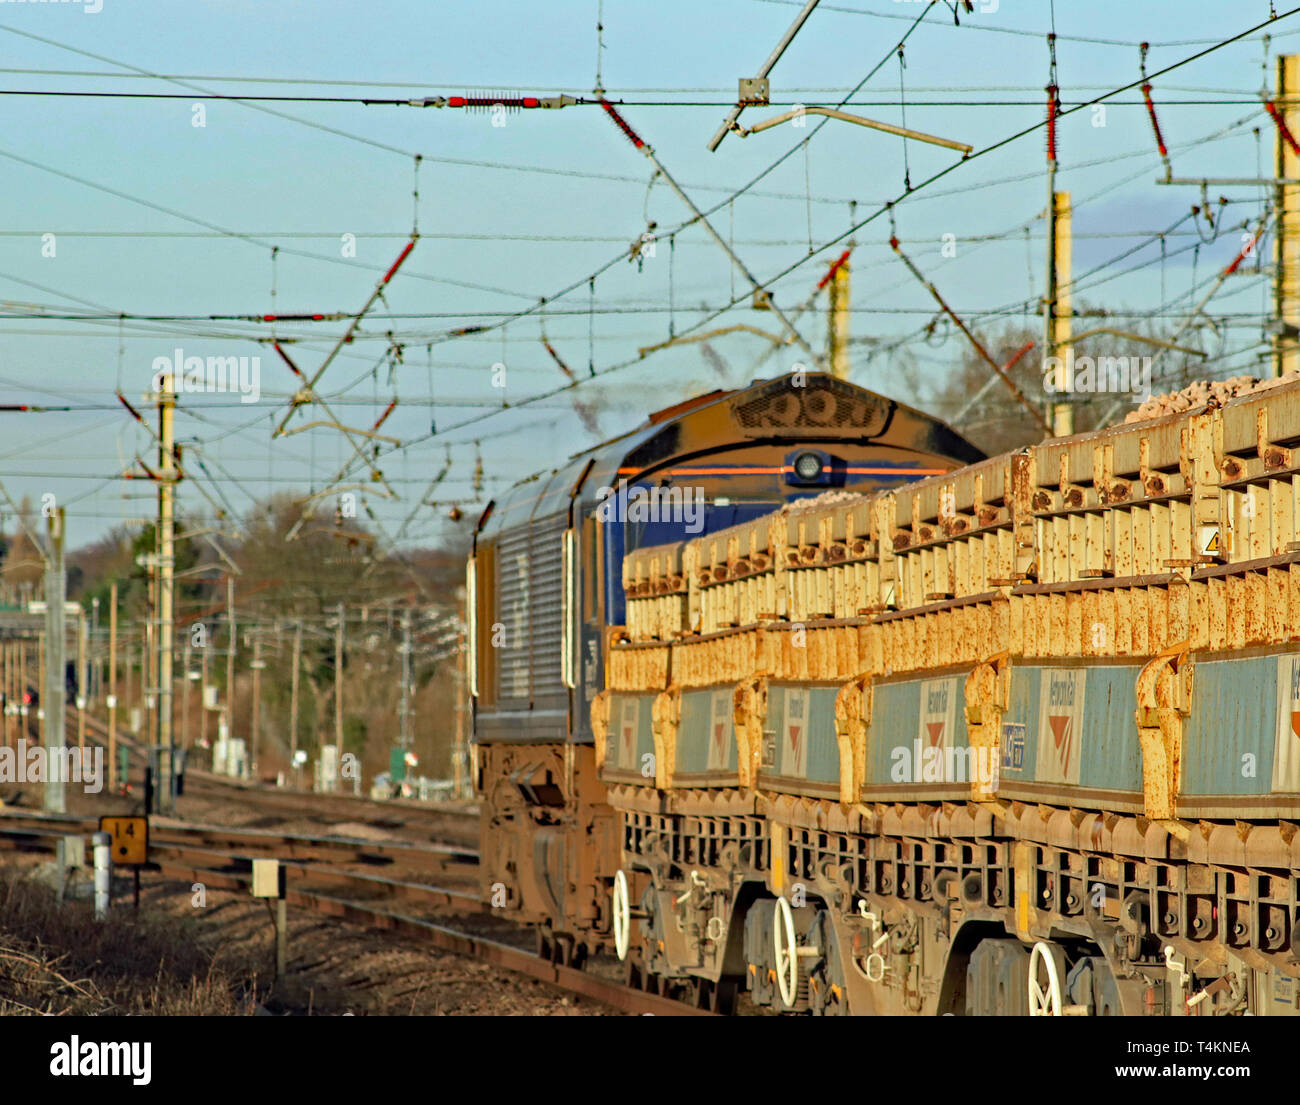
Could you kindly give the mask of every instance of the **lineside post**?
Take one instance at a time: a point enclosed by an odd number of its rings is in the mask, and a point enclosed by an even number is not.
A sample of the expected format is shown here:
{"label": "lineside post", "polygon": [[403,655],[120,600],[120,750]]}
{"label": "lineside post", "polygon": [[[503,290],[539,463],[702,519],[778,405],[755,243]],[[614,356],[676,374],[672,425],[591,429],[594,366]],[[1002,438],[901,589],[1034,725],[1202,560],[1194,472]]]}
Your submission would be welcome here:
{"label": "lineside post", "polygon": [[1057,438],[1075,433],[1074,406],[1070,400],[1073,390],[1071,344],[1072,329],[1071,278],[1071,193],[1058,191],[1052,195],[1052,214],[1049,232],[1051,240],[1051,298],[1048,311],[1048,356],[1057,358],[1063,363],[1058,385],[1068,390],[1065,398],[1052,405],[1052,432]]}
{"label": "lineside post", "polygon": [[65,516],[64,508],[56,507],[47,518],[50,552],[45,583],[46,617],[46,654],[43,710],[47,771],[44,794],[44,810],[51,813],[66,813],[66,802],[63,773],[67,761],[65,755],[65,720],[66,674],[64,652],[66,576],[64,562],[64,538]]}
{"label": "lineside post", "polygon": [[118,782],[116,749],[117,737],[116,719],[117,711],[117,643],[118,587],[116,580],[111,583],[110,596],[109,692],[106,699],[108,713],[108,738],[109,788],[111,792],[116,792]]}
{"label": "lineside post", "polygon": [[159,552],[157,583],[158,614],[157,647],[157,756],[161,774],[158,796],[159,812],[174,813],[176,779],[174,717],[174,642],[175,488],[179,478],[174,439],[176,383],[174,375],[166,374],[162,376],[159,400],[159,440],[158,530]]}
{"label": "lineside post", "polygon": [[[1282,182],[1296,179],[1300,172],[1300,157],[1279,125],[1275,137],[1276,194],[1277,230],[1274,243],[1274,323],[1275,329],[1272,375],[1277,376],[1300,369],[1300,184]],[[1292,136],[1300,133],[1300,55],[1286,55],[1277,57],[1275,104],[1281,121]]]}

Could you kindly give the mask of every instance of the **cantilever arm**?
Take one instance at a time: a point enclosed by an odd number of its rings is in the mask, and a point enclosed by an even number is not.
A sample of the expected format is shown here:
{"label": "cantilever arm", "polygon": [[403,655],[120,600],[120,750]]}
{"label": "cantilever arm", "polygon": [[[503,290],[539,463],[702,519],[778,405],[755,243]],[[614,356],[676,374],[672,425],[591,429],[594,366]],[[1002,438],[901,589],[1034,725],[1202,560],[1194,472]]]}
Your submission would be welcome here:
{"label": "cantilever arm", "polygon": [[328,420],[317,420],[286,431],[281,435],[287,437],[313,428],[326,427],[356,434],[361,436],[381,440],[398,447],[401,443],[399,439],[372,431],[353,427],[348,427],[336,422]]}
{"label": "cantilever arm", "polygon": [[659,344],[641,348],[637,351],[642,356],[670,346],[705,341],[711,338],[734,332],[747,332],[767,339],[777,346],[790,344],[795,340],[791,337],[782,337],[748,324],[741,323],[708,331],[702,334],[672,338]]}
{"label": "cantilever arm", "polygon": [[1142,342],[1162,348],[1182,352],[1205,359],[1209,356],[1204,351],[1181,345],[1172,342],[1127,331],[1106,327],[1099,327],[1074,335],[1070,338],[1071,343],[1076,343],[1088,337],[1103,334],[1120,337]]}
{"label": "cantilever arm", "polygon": [[742,137],[761,132],[803,115],[813,114],[822,115],[874,129],[960,151],[964,156],[970,154],[974,148],[970,145],[854,115],[837,109],[817,106],[810,106],[797,110],[793,110],[768,119],[750,128],[737,127],[737,133]]}

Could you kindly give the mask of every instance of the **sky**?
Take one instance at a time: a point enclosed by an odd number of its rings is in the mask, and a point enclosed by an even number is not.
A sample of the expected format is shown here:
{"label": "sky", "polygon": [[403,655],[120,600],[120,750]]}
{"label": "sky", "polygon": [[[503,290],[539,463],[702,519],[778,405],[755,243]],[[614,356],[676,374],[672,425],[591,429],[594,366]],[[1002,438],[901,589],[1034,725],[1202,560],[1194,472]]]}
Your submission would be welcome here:
{"label": "sky", "polygon": [[[12,500],[50,495],[67,510],[71,548],[153,514],[150,482],[121,476],[157,459],[152,439],[116,396],[154,420],[148,397],[159,358],[246,357],[259,369],[256,394],[181,394],[176,425],[187,462],[181,509],[241,515],[273,491],[305,496],[355,484],[385,543],[431,544],[474,519],[492,494],[693,394],[791,370],[806,353],[741,330],[640,355],[670,339],[740,325],[778,333],[772,313],[753,310],[747,282],[678,198],[596,104],[503,113],[408,105],[434,96],[591,95],[598,77],[609,98],[783,309],[796,313],[852,238],[854,382],[892,396],[902,394],[900,351],[936,382],[963,357],[962,338],[934,320],[936,304],[890,249],[891,220],[903,250],[978,332],[1037,320],[1044,273],[1045,141],[1043,123],[1051,27],[1064,110],[1141,80],[1141,42],[1174,178],[1271,176],[1275,132],[1259,96],[1278,54],[1300,49],[1300,14],[1159,76],[1159,72],[1269,19],[1268,2],[976,0],[974,13],[908,0],[822,2],[771,74],[772,106],[746,109],[745,126],[802,104],[833,106],[970,145],[971,155],[815,116],[705,148],[736,96],[736,79],[755,73],[802,5],[795,0],[509,2],[130,0],[0,2],[0,166],[6,198],[0,223],[0,402],[50,409],[0,415],[0,480]],[[1261,217],[1269,190],[1248,184],[1207,188],[1216,223],[1190,213],[1202,189],[1155,183],[1165,171],[1137,88],[1060,119],[1058,188],[1073,196],[1075,305],[1145,313],[1155,333],[1175,334]],[[1209,353],[1214,374],[1259,373],[1270,300],[1265,236],[1257,259],[1221,285],[1206,309],[1219,325],[1185,328],[1183,341]],[[377,438],[382,482],[355,475],[333,484],[354,450],[325,412],[307,405],[273,438],[299,383],[270,341],[312,377],[419,225],[417,245],[320,378],[318,392],[340,422],[368,430],[397,399]],[[824,294],[797,316],[798,331],[820,354],[826,333]],[[269,314],[323,314],[321,321],[260,321]]]}

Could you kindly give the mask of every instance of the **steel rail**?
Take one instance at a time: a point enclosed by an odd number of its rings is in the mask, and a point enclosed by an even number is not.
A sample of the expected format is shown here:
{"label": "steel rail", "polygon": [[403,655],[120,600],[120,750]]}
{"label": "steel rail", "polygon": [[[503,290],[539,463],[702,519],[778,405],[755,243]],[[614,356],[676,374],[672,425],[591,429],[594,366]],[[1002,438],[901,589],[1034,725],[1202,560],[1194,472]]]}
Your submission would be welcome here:
{"label": "steel rail", "polygon": [[[280,860],[283,867],[307,879],[338,884],[351,884],[382,891],[389,896],[414,900],[476,912],[486,912],[489,907],[478,894],[439,886],[363,873],[340,870],[336,867],[289,860]],[[224,850],[199,847],[181,843],[151,841],[150,851],[163,851],[181,864],[196,864],[214,872],[232,877],[251,875],[251,857]],[[210,866],[214,859],[222,865],[217,867]],[[237,871],[224,869],[231,865],[237,866]],[[166,868],[168,864],[160,862],[160,867]]]}
{"label": "steel rail", "polygon": [[[329,917],[426,941],[439,949],[492,964],[630,1013],[673,1016],[714,1016],[713,1012],[594,976],[576,968],[552,963],[537,955],[509,945],[387,909],[291,886],[286,891],[287,904]],[[284,864],[305,879],[320,879],[385,891],[396,896],[423,899],[435,905],[486,910],[486,904],[479,897],[444,888],[291,862]],[[234,864],[250,860],[235,853],[151,840],[150,849],[170,852],[176,857],[156,863],[159,874],[218,889],[245,891],[251,882],[251,875],[184,862],[186,857],[217,858]],[[49,851],[53,839],[60,835],[48,823],[87,825],[85,818],[46,818],[46,827],[23,829],[0,829],[0,843],[30,843]]]}
{"label": "steel rail", "polygon": [[[286,903],[332,918],[427,941],[439,949],[492,964],[631,1013],[676,1016],[714,1016],[712,1012],[594,976],[576,968],[551,963],[537,955],[503,943],[364,903],[291,887],[286,890]],[[252,877],[176,862],[164,862],[159,865],[164,875],[221,889],[245,890]],[[373,877],[353,876],[349,880],[365,884],[375,881]],[[311,869],[308,877],[322,873]],[[405,890],[418,884],[403,884]],[[345,878],[349,873],[335,872]]]}
{"label": "steel rail", "polygon": [[[371,840],[351,837],[277,833],[265,830],[238,829],[211,825],[177,823],[165,818],[152,818],[150,825],[150,843],[203,844],[286,850],[291,857],[318,856],[335,860],[349,852],[365,861],[377,857],[414,860],[442,867],[455,865],[469,867],[477,865],[479,858],[477,850],[453,844],[419,844],[387,840]],[[41,813],[0,807],[0,823],[15,822],[29,827],[37,835],[52,837],[69,832],[96,831],[99,819]]]}

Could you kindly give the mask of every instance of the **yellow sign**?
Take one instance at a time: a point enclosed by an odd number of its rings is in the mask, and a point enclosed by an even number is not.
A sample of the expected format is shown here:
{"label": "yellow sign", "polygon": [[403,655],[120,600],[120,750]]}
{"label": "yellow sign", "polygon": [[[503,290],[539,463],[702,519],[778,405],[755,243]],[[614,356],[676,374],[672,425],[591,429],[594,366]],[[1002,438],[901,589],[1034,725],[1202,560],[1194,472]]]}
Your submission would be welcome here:
{"label": "yellow sign", "polygon": [[99,823],[100,831],[110,834],[112,838],[111,855],[113,864],[135,866],[147,864],[148,842],[148,822],[146,817],[140,816],[120,817],[102,816]]}

